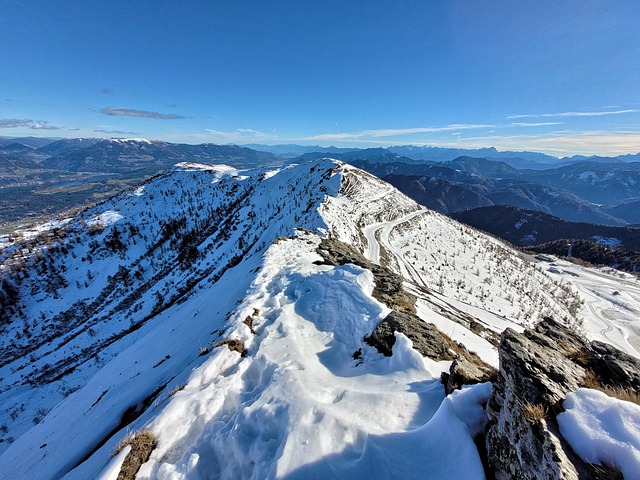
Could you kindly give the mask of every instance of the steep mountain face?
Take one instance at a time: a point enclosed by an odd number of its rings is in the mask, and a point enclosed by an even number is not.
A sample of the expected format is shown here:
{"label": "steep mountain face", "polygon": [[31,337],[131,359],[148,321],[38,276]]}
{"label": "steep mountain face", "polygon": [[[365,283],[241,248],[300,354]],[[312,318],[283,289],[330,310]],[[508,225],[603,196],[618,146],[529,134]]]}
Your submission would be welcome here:
{"label": "steep mountain face", "polygon": [[484,231],[494,234],[514,244],[523,246],[539,244],[561,239],[588,239],[612,246],[620,246],[632,250],[640,250],[640,229],[629,227],[618,227],[576,222],[568,222],[548,214],[538,211],[523,209],[508,205],[484,207],[450,214],[452,218]]}
{"label": "steep mountain face", "polygon": [[566,190],[592,202],[611,206],[619,204],[630,198],[640,197],[640,163],[621,163],[591,162],[587,161],[573,164],[556,169],[539,172],[535,177],[535,181],[547,185]]}
{"label": "steep mountain face", "polygon": [[489,206],[494,204],[491,200],[471,189],[463,185],[440,178],[412,175],[403,175],[391,174],[383,177],[383,179],[420,204],[435,211],[446,214],[476,208],[480,206]]}
{"label": "steep mountain face", "polygon": [[450,168],[462,170],[467,172],[492,178],[506,177],[506,178],[519,176],[519,171],[503,162],[489,160],[485,158],[478,158],[466,156],[461,156],[451,161],[442,163],[443,165]]}
{"label": "steep mountain face", "polygon": [[[286,168],[239,171],[233,168],[186,163],[36,236],[15,239],[2,250],[0,365],[0,449],[8,478],[91,478],[101,472],[113,479],[134,447],[127,447],[113,459],[109,455],[129,430],[149,429],[151,451],[137,478],[296,478],[375,475],[419,477],[428,471],[451,478],[483,478],[482,464],[472,439],[484,428],[483,407],[491,391],[487,383],[445,397],[439,377],[450,366],[417,354],[407,335],[392,331],[392,357],[385,356],[364,340],[391,312],[407,312],[451,337],[443,358],[458,358],[453,348],[458,341],[489,365],[497,366],[497,337],[507,326],[520,330],[549,314],[574,326],[583,308],[574,290],[550,277],[503,243],[422,207],[373,175],[333,160],[324,159]],[[364,263],[327,263],[320,235],[343,242],[374,264],[402,276],[404,293],[394,298],[380,296],[384,280]]]}
{"label": "steep mountain face", "polygon": [[604,211],[600,207],[564,190],[516,179],[494,179],[484,177],[478,174],[457,170],[440,165],[412,165],[394,162],[390,164],[372,163],[365,161],[358,161],[353,164],[371,172],[387,181],[418,202],[441,213],[450,213],[492,205],[512,205],[522,208],[536,210],[554,215],[570,221],[596,223],[615,226],[624,225],[625,221]]}
{"label": "steep mountain face", "polygon": [[38,151],[49,156],[54,156],[89,147],[101,141],[99,138],[77,138],[73,139],[64,139],[49,143],[39,148]]}
{"label": "steep mountain face", "polygon": [[540,211],[556,216],[571,222],[580,222],[595,223],[603,225],[619,226],[624,225],[625,221],[606,212],[602,208],[567,191],[521,180],[505,180],[494,181],[493,188],[485,195],[496,205],[512,205],[520,208]]}
{"label": "steep mountain face", "polygon": [[151,173],[156,173],[182,161],[193,161],[205,163],[225,163],[241,168],[253,167],[281,163],[273,154],[256,151],[236,146],[223,146],[210,144],[192,145],[143,140],[113,140],[104,140],[82,149],[70,151],[45,160],[43,164],[48,168],[70,171],[113,173],[121,173],[145,171]]}
{"label": "steep mountain face", "polygon": [[3,164],[6,157],[18,158],[28,162],[33,162],[36,164],[48,156],[43,154],[34,148],[29,146],[13,142],[15,143],[10,143],[0,146],[0,160]]}
{"label": "steep mountain face", "polygon": [[611,215],[624,220],[631,224],[640,224],[640,200],[633,201],[629,201],[614,207],[607,208],[605,211]]}

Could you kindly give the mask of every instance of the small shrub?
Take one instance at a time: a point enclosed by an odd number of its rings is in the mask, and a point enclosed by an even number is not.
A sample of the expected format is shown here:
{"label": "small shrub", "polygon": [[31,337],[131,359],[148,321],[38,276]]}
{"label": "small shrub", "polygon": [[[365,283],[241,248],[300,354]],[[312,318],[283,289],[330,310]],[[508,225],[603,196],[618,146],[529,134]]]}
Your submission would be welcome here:
{"label": "small shrub", "polygon": [[546,418],[547,414],[547,408],[541,404],[533,404],[528,402],[523,405],[523,412],[525,420],[532,425],[534,425]]}

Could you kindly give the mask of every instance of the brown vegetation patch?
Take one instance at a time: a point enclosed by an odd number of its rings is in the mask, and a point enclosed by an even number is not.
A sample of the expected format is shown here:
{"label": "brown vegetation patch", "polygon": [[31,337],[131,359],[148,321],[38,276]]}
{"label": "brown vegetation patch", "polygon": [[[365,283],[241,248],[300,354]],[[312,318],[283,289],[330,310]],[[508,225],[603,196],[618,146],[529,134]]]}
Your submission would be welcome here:
{"label": "brown vegetation patch", "polygon": [[534,425],[540,422],[546,418],[548,411],[546,406],[541,404],[534,404],[527,402],[522,405],[522,409],[524,418],[529,424]]}
{"label": "brown vegetation patch", "polygon": [[118,475],[117,480],[133,480],[140,468],[149,458],[153,449],[157,446],[157,441],[149,429],[145,429],[138,432],[134,435],[127,435],[118,446],[114,454],[118,453],[128,445],[130,445],[131,449],[125,458]]}
{"label": "brown vegetation patch", "polygon": [[247,349],[241,341],[237,339],[226,339],[216,344],[214,348],[226,345],[229,349],[229,350],[238,352],[244,358],[247,354]]}
{"label": "brown vegetation patch", "polygon": [[611,397],[630,402],[640,405],[640,393],[632,389],[618,385],[611,385],[603,384],[595,373],[591,370],[587,370],[587,371],[582,382],[583,387],[600,391]]}

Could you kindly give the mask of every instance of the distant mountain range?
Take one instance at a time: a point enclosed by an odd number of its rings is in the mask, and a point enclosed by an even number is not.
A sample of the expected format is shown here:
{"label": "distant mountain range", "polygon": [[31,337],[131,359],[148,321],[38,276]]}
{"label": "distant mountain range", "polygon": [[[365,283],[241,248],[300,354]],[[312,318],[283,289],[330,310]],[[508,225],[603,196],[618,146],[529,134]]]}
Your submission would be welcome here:
{"label": "distant mountain range", "polygon": [[[521,171],[513,168],[504,163],[469,157],[461,157],[452,161],[435,164],[420,164],[399,162],[381,162],[377,160],[356,160],[351,163],[386,180],[417,201],[442,213],[450,213],[483,206],[504,204],[543,211],[570,221],[596,223],[608,225],[626,225],[633,217],[632,209],[623,219],[614,214],[628,209],[609,210],[589,200],[592,194],[578,176],[576,181],[571,177],[562,178],[563,172],[553,174],[554,170],[540,171]],[[619,184],[625,181],[630,185],[628,170],[611,170],[610,177],[600,183],[600,197],[606,194],[618,199],[640,196],[640,182],[621,191]],[[553,183],[554,181],[568,188],[546,185],[542,182]],[[537,175],[547,175],[538,181]],[[637,164],[623,164],[630,168]],[[582,196],[572,191],[580,192]]]}
{"label": "distant mountain range", "polygon": [[207,164],[226,164],[239,168],[300,163],[319,158],[330,157],[350,163],[384,179],[425,206],[446,214],[493,205],[512,205],[522,208],[541,211],[568,221],[620,226],[640,221],[640,154],[611,157],[590,157],[578,156],[562,159],[535,152],[499,151],[494,148],[471,149],[407,146],[362,149],[295,145],[289,144],[271,146],[258,144],[246,146],[204,144],[200,145],[180,144],[139,139],[42,139],[26,137],[18,139],[0,139],[0,223],[28,217],[34,218],[88,205],[183,161]]}
{"label": "distant mountain range", "polygon": [[[210,164],[217,163],[229,164],[241,168],[280,164],[281,160],[273,154],[236,146],[225,146],[210,144],[192,145],[153,141],[127,140],[103,140],[83,148],[73,149],[43,161],[43,165],[51,169],[73,171],[121,173],[136,171],[145,171],[153,173],[169,168],[177,163],[186,161]],[[53,144],[48,146],[51,150]]]}
{"label": "distant mountain range", "polygon": [[509,205],[494,205],[449,214],[450,217],[474,227],[502,238],[515,245],[524,246],[541,244],[561,239],[577,239],[588,240],[611,247],[621,247],[633,250],[640,250],[640,228],[607,226],[580,222],[568,222],[559,218],[539,211],[523,209]]}

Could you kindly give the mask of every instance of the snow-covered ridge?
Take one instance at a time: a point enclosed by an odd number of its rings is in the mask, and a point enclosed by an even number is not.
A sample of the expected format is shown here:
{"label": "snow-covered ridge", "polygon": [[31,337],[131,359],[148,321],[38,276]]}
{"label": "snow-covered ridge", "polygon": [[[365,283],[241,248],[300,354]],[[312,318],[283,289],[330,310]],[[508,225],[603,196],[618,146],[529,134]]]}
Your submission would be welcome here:
{"label": "snow-covered ridge", "polygon": [[[0,417],[3,457],[13,478],[57,478],[73,470],[69,478],[90,478],[105,466],[114,444],[130,430],[149,423],[160,438],[159,449],[144,476],[164,478],[201,478],[216,461],[223,477],[239,464],[255,470],[241,470],[245,477],[300,472],[315,450],[347,461],[360,453],[371,459],[382,446],[399,449],[424,443],[422,432],[444,407],[444,422],[453,422],[457,399],[442,403],[443,396],[432,381],[442,367],[427,364],[399,337],[397,355],[388,360],[365,348],[361,367],[355,367],[353,356],[360,346],[363,332],[378,321],[384,310],[370,295],[371,279],[365,270],[350,266],[330,268],[313,265],[316,237],[312,234],[274,244],[279,237],[291,237],[297,228],[334,237],[352,245],[376,262],[384,263],[407,279],[406,287],[419,297],[417,314],[457,340],[469,342],[485,361],[496,364],[494,336],[508,326],[530,323],[547,312],[568,320],[576,307],[571,291],[532,266],[501,242],[424,209],[377,178],[328,158],[275,171],[269,168],[238,172],[224,167],[200,168],[193,163],[181,166],[85,212],[41,238],[17,243],[3,250],[3,283],[3,316],[0,320]],[[381,426],[384,417],[346,421],[363,398],[375,414],[393,397],[409,412]],[[476,461],[466,439],[475,420],[462,418],[451,434],[451,442],[463,442],[471,464]],[[294,443],[322,427],[341,436],[338,442],[321,435],[304,449]],[[234,337],[249,346],[246,359],[215,344]],[[480,389],[459,396],[474,405],[487,395]],[[232,430],[266,442],[252,450]],[[362,377],[357,392],[341,394],[353,377]],[[308,417],[311,404],[322,404],[317,417]],[[482,325],[483,335],[470,331],[471,320]],[[175,421],[192,427],[176,435]],[[284,399],[283,392],[299,390],[299,395]],[[69,435],[77,440],[72,450],[65,440]],[[291,432],[296,424],[307,426],[305,431]],[[325,388],[310,378],[326,378]],[[174,397],[168,393],[186,384]]]}

